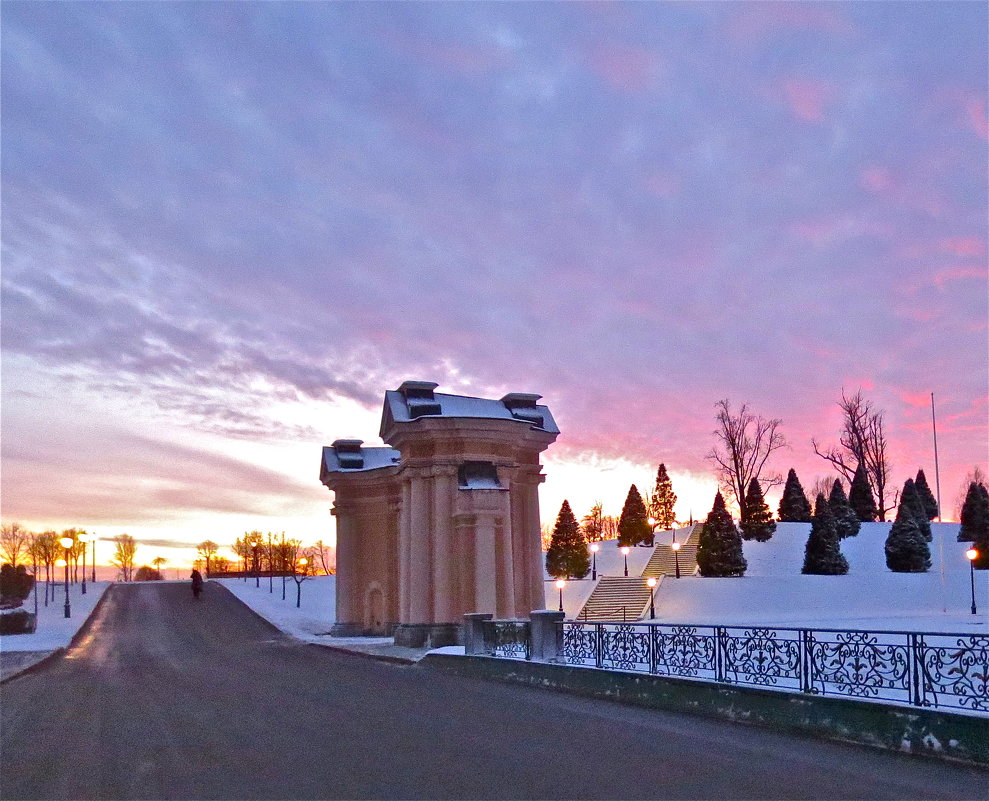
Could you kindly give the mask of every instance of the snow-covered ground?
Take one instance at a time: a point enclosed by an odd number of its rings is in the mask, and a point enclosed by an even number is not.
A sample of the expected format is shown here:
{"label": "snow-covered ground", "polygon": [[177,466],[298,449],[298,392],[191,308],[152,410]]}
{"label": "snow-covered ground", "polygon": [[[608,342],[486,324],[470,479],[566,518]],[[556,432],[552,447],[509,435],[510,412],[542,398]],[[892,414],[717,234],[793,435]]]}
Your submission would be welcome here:
{"label": "snow-covered ground", "polygon": [[[48,607],[44,603],[44,585],[39,588],[38,616],[36,630],[33,634],[7,635],[0,637],[0,652],[46,652],[67,646],[89,616],[111,582],[95,582],[87,582],[87,595],[81,595],[81,584],[70,585],[69,591],[70,609],[70,618],[64,618],[64,584],[55,585],[54,600],[50,596]],[[34,612],[34,597],[33,592],[21,607],[29,612]]]}
{"label": "snow-covered ground", "polygon": [[[864,523],[858,536],[843,540],[840,546],[850,565],[846,576],[805,576],[800,574],[810,524],[780,523],[774,536],[767,543],[745,542],[742,547],[749,566],[744,577],[722,579],[694,577],[664,578],[655,594],[656,621],[700,624],[800,626],[808,627],[960,632],[989,631],[989,571],[975,571],[978,615],[971,615],[970,567],[964,553],[969,544],[956,542],[958,523],[933,524],[932,567],[926,574],[900,574],[887,570],[883,546],[891,523]],[[569,582],[564,590],[564,608],[568,616],[576,615],[591,592],[591,580]],[[614,541],[608,541],[598,555],[598,575],[623,575],[623,566]],[[630,575],[640,574],[649,549],[634,549],[629,557]],[[558,609],[559,592],[551,581],[547,581],[547,608]]]}

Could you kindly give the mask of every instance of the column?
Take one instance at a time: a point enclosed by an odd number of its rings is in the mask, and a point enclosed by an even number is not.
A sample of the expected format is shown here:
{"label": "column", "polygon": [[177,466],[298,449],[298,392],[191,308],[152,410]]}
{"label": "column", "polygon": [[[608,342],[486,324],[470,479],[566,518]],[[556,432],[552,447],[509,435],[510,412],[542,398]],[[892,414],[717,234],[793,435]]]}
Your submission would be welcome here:
{"label": "column", "polygon": [[432,471],[433,511],[432,517],[433,545],[433,599],[434,621],[442,623],[457,622],[463,610],[458,608],[457,601],[458,593],[454,583],[453,503],[456,490],[456,467],[438,466]]}
{"label": "column", "polygon": [[406,478],[401,483],[401,497],[399,513],[399,563],[398,567],[399,581],[398,587],[399,597],[399,623],[410,623],[410,583],[411,519],[411,487],[410,480]]}
{"label": "column", "polygon": [[479,612],[495,612],[497,607],[496,580],[497,559],[496,554],[494,513],[486,511],[476,515],[475,536],[475,609]]}
{"label": "column", "polygon": [[430,526],[431,489],[429,479],[423,476],[417,471],[411,478],[411,526],[409,572],[409,589],[410,595],[409,622],[417,624],[433,622],[432,609],[432,548]]}

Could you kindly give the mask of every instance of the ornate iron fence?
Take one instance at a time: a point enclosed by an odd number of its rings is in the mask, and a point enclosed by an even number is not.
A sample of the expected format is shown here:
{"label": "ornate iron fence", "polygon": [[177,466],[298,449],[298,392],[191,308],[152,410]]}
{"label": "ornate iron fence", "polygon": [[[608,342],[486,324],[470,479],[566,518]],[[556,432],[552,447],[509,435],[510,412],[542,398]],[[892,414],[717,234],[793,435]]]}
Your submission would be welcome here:
{"label": "ornate iron fence", "polygon": [[497,657],[520,659],[530,659],[530,621],[518,620],[492,620],[485,623],[485,627],[488,628],[493,655]]}
{"label": "ornate iron fence", "polygon": [[592,623],[569,621],[561,623],[560,663],[588,666],[819,695],[831,695],[989,714],[989,636],[983,635],[709,626],[635,623]]}

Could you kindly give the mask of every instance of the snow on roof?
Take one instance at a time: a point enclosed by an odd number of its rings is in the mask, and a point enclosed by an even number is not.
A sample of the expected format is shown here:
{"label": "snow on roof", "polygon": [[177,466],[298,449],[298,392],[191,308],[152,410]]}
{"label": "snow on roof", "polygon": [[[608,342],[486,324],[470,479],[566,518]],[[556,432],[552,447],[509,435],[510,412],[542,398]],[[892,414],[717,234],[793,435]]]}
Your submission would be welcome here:
{"label": "snow on roof", "polygon": [[363,472],[396,466],[400,458],[400,452],[395,448],[376,446],[358,447],[354,448],[347,444],[342,451],[336,447],[339,440],[332,446],[324,447],[322,452],[323,468],[322,472],[346,473]]}
{"label": "snow on roof", "polygon": [[511,393],[500,400],[431,392],[425,389],[430,382],[406,382],[401,386],[408,389],[414,385],[416,391],[412,397],[404,389],[386,391],[384,403],[385,411],[382,422],[382,429],[389,415],[394,423],[406,423],[422,417],[436,417],[515,420],[528,423],[534,428],[558,434],[559,430],[548,407],[535,402],[542,396],[525,393]]}

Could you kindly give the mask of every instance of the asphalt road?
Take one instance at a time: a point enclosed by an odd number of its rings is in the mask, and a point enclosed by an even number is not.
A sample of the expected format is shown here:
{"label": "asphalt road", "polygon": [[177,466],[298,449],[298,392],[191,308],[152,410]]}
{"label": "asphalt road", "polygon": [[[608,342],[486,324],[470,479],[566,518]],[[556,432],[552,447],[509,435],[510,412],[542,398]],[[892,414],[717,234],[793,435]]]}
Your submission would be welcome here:
{"label": "asphalt road", "polygon": [[912,799],[942,797],[985,799],[989,780],[986,772],[854,747],[780,735],[770,731],[439,674],[424,668],[383,663],[297,642],[279,633],[212,582],[198,603],[184,584],[150,584],[113,586],[76,647],[60,658],[1,686],[0,798],[97,799],[547,798],[873,798]]}

